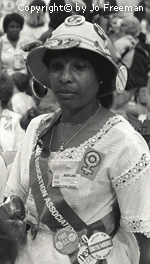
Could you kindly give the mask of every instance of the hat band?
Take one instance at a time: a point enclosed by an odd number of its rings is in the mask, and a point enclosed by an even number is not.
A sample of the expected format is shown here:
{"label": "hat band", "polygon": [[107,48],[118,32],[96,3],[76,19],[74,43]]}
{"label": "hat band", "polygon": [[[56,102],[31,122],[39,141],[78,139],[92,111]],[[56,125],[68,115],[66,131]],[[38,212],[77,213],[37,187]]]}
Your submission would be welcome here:
{"label": "hat band", "polygon": [[99,41],[95,40],[95,41],[88,39],[82,36],[78,36],[78,38],[74,38],[76,37],[72,34],[67,34],[63,33],[65,34],[58,35],[55,37],[48,39],[47,40],[44,45],[45,48],[57,50],[62,49],[64,49],[76,47],[82,48],[93,51],[102,55],[112,61],[112,59],[106,43],[106,45],[105,47],[101,47]]}

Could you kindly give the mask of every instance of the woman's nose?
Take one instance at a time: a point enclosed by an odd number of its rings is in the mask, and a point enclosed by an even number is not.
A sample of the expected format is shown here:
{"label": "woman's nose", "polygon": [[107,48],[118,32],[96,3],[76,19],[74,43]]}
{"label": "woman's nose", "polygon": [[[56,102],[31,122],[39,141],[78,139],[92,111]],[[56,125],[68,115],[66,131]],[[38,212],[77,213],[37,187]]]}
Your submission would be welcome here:
{"label": "woman's nose", "polygon": [[61,72],[59,80],[61,82],[64,84],[68,82],[72,82],[73,78],[70,66],[69,65],[65,65]]}

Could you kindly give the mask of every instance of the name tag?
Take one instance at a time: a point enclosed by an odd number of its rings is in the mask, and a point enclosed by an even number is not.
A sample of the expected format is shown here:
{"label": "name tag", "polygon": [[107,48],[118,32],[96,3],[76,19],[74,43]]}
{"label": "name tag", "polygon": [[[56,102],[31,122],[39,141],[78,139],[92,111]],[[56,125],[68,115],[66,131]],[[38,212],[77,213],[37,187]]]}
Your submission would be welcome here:
{"label": "name tag", "polygon": [[80,174],[72,173],[74,174],[66,173],[53,173],[53,176],[52,187],[61,187],[74,188],[78,188],[79,186],[79,184]]}
{"label": "name tag", "polygon": [[13,65],[15,70],[25,69],[23,68],[25,68],[25,64],[24,63],[22,54],[15,54],[13,60]]}
{"label": "name tag", "polygon": [[96,176],[97,172],[99,169],[104,159],[104,157],[105,155],[92,148],[88,147],[82,159],[76,172],[87,178],[91,180],[94,180]]}

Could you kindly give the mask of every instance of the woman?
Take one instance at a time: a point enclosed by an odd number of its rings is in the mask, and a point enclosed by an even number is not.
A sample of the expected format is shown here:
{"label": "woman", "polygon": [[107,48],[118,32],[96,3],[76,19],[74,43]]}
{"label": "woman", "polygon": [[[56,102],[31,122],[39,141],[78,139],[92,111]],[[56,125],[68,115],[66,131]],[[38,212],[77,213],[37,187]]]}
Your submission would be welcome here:
{"label": "woman", "polygon": [[[6,198],[12,193],[20,196],[25,203],[26,211],[26,220],[30,227],[27,236],[27,243],[20,253],[15,263],[45,263],[62,264],[79,263],[138,264],[149,263],[149,228],[150,211],[149,192],[150,182],[149,178],[150,162],[149,150],[144,140],[122,116],[116,115],[109,109],[112,103],[114,89],[124,88],[125,82],[124,77],[112,60],[107,47],[106,36],[100,26],[86,22],[84,17],[78,15],[69,17],[53,33],[51,38],[41,47],[35,48],[29,53],[27,61],[30,72],[39,83],[43,84],[43,88],[35,91],[41,97],[46,94],[47,88],[51,88],[61,108],[51,114],[41,115],[33,119],[29,125],[21,148],[18,152],[11,172],[5,194]],[[136,236],[140,245],[139,249]]]}
{"label": "woman", "polygon": [[24,18],[20,15],[16,13],[12,13],[5,16],[3,23],[3,26],[5,34],[1,36],[0,41],[0,63],[1,69],[6,71],[9,75],[17,71],[19,71],[23,73],[26,73],[25,63],[24,63],[22,46],[23,47],[28,41],[28,40],[25,35],[23,36],[19,36],[24,24]]}

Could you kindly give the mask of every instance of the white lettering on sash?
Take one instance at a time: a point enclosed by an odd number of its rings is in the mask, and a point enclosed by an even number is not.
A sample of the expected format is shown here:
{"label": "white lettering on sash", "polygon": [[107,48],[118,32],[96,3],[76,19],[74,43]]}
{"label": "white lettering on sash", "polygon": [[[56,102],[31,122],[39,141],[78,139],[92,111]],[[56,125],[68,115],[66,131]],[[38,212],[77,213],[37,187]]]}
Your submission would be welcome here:
{"label": "white lettering on sash", "polygon": [[43,198],[44,198],[44,200],[49,211],[56,220],[64,227],[68,227],[73,228],[70,225],[57,210],[54,205],[53,202],[52,202],[50,197],[48,197],[48,193],[45,186],[42,176],[40,167],[39,163],[39,159],[40,151],[38,151],[35,156],[36,157],[35,160],[35,165],[37,176],[38,181],[40,190]]}

